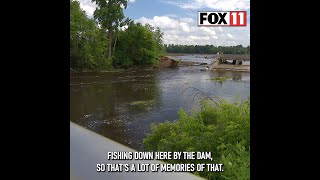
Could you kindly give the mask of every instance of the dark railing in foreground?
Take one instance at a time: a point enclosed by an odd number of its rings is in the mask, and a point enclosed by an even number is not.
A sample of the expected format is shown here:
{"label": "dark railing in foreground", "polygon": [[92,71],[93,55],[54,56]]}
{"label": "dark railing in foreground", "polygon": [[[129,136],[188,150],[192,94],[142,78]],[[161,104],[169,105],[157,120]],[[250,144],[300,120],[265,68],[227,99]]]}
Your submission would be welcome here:
{"label": "dark railing in foreground", "polygon": [[106,172],[98,172],[96,171],[98,163],[109,164],[131,164],[135,163],[136,164],[140,163],[149,164],[164,163],[164,162],[153,160],[107,160],[107,152],[122,151],[128,151],[135,152],[137,151],[132,149],[107,138],[95,133],[80,126],[70,121],[70,180],[98,180],[102,179],[105,180],[132,179],[141,180],[150,179],[154,180],[161,179],[167,180],[168,179],[177,180],[181,179],[186,180],[203,179],[190,173],[178,172]]}

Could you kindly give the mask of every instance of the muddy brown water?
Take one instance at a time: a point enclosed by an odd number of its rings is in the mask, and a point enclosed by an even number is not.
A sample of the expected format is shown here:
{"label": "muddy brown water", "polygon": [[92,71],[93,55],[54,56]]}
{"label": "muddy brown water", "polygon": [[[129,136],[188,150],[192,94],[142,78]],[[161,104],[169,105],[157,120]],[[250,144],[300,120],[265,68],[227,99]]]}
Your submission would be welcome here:
{"label": "muddy brown water", "polygon": [[[71,115],[70,120],[84,127],[104,136],[137,150],[143,150],[142,140],[150,130],[151,123],[159,123],[167,121],[175,121],[177,118],[177,112],[181,106],[188,112],[199,109],[198,102],[202,95],[200,94],[193,99],[196,92],[188,87],[195,87],[207,93],[207,95],[212,95],[232,101],[240,101],[246,99],[250,94],[250,72],[216,71],[200,71],[201,67],[192,66],[194,67],[181,67],[177,69],[149,70],[144,70],[120,72],[88,73],[82,73],[70,76],[70,106]],[[223,82],[217,82],[210,80],[212,77],[226,76],[231,77]]]}

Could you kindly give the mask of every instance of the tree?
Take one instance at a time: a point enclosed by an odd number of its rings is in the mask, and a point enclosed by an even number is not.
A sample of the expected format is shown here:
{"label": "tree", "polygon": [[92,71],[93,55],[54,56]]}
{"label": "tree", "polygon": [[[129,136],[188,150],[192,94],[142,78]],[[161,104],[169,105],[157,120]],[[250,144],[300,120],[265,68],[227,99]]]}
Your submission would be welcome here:
{"label": "tree", "polygon": [[77,69],[97,69],[101,68],[105,69],[109,68],[111,64],[107,60],[104,54],[105,54],[107,43],[108,42],[106,37],[93,19],[89,19],[84,11],[80,7],[80,3],[74,0],[70,0],[70,67]]}
{"label": "tree", "polygon": [[125,67],[129,67],[135,65],[152,65],[156,63],[156,59],[162,52],[163,54],[162,37],[163,33],[161,32],[159,28],[155,29],[148,24],[144,26],[140,23],[135,23],[132,20],[129,24],[127,29],[119,32],[118,38],[118,42],[116,46],[115,57],[114,65],[119,66]]}
{"label": "tree", "polygon": [[126,9],[127,5],[127,0],[92,0],[92,2],[95,2],[97,6],[96,10],[94,12],[94,18],[98,21],[102,28],[102,29],[107,31],[108,41],[109,39],[108,48],[108,59],[111,60],[112,56],[112,47],[113,37],[114,33],[119,29],[117,28],[124,26],[128,19],[125,21],[123,21],[125,17],[123,13],[123,8]]}
{"label": "tree", "polygon": [[153,33],[153,37],[158,46],[158,50],[161,52],[164,52],[165,51],[162,38],[163,38],[164,33],[162,32],[161,31],[159,27],[154,28],[154,27],[147,23],[146,25],[145,23],[145,26],[149,31]]}

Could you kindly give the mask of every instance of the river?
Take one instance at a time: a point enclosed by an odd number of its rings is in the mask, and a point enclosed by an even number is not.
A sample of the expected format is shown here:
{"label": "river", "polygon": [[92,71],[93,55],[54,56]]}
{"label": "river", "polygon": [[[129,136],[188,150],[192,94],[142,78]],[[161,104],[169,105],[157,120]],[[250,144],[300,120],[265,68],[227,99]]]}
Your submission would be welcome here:
{"label": "river", "polygon": [[[192,61],[192,62],[201,63],[206,63],[210,64],[212,59],[215,58],[216,58],[217,55],[209,54],[184,54],[180,55],[172,55],[171,58],[175,60]],[[247,60],[242,62],[243,65],[250,65],[250,60]],[[227,60],[228,62],[232,62],[232,60],[228,59]]]}
{"label": "river", "polygon": [[[199,108],[198,103],[199,99],[205,95],[199,94],[194,98],[194,96],[197,92],[192,90],[192,87],[199,89],[209,95],[213,95],[231,101],[238,101],[246,99],[250,94],[250,72],[216,71],[200,71],[201,67],[194,66],[190,67],[182,67],[175,69],[149,70],[134,70],[119,72],[83,73],[72,75],[70,77],[70,109],[71,115],[70,120],[97,133],[137,150],[143,150],[142,140],[150,130],[151,123],[158,123],[168,121],[175,121],[177,118],[177,112],[180,107],[190,112]],[[211,81],[212,77],[227,76],[231,78],[221,82]]]}

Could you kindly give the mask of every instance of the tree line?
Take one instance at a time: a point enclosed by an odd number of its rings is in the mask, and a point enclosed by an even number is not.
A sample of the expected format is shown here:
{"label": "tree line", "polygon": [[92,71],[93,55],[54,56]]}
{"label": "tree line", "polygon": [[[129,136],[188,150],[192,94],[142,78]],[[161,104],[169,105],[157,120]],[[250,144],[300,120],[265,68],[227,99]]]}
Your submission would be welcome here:
{"label": "tree line", "polygon": [[244,47],[242,45],[232,46],[224,46],[204,45],[180,45],[168,44],[164,44],[165,49],[167,53],[181,53],[200,54],[215,54],[219,53],[230,54],[250,54],[250,46]]}
{"label": "tree line", "polygon": [[130,19],[124,16],[123,11],[127,6],[127,0],[91,0],[97,5],[92,18],[88,17],[85,11],[81,9],[79,1],[75,0],[70,0],[70,67],[74,69],[101,70],[105,70],[113,68],[125,68],[134,66],[149,65],[155,65],[158,63],[157,58],[166,53],[195,53],[215,54],[219,52],[226,54],[250,54],[250,47],[244,47],[241,45],[228,47],[208,45],[203,46],[197,45],[185,45],[163,44],[163,33],[159,27],[153,27],[149,24],[142,25],[141,23],[137,23]]}
{"label": "tree line", "polygon": [[156,59],[162,54],[164,53],[164,49],[162,39],[163,34],[159,28],[155,28],[148,24],[144,25],[137,23],[130,19],[124,16],[123,11],[127,6],[127,0],[93,0],[97,6],[92,19],[87,17],[86,12],[81,9],[79,1],[75,0],[70,0],[70,67],[74,69],[103,70],[118,67],[127,67],[143,65],[153,65],[157,63]]}

